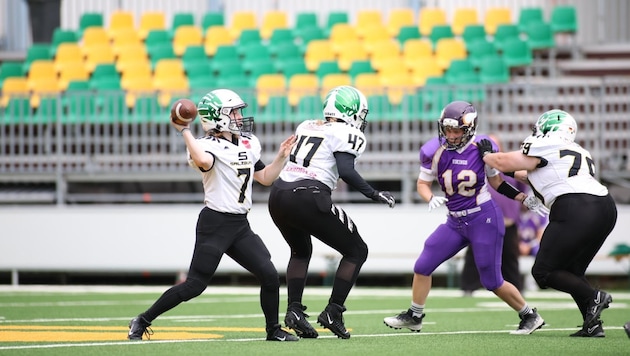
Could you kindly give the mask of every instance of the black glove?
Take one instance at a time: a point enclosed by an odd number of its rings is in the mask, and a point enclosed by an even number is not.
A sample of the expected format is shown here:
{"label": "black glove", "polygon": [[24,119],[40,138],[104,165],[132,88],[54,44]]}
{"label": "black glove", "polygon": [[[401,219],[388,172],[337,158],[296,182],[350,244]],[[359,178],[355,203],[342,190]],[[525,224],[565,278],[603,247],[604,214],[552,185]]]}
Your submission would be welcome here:
{"label": "black glove", "polygon": [[480,158],[483,160],[483,158],[486,154],[495,152],[493,150],[491,141],[487,139],[481,139],[477,144],[477,146],[479,153]]}
{"label": "black glove", "polygon": [[396,202],[394,197],[390,192],[386,191],[381,191],[375,190],[373,194],[372,195],[372,199],[375,201],[382,202],[380,203],[388,204],[390,208],[394,207]]}

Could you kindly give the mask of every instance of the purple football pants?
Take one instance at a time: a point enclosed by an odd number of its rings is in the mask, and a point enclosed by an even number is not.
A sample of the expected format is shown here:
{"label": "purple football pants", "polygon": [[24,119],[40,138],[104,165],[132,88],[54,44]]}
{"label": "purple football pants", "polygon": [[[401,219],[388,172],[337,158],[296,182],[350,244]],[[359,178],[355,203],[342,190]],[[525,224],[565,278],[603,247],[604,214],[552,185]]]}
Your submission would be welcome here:
{"label": "purple football pants", "polygon": [[447,221],[439,226],[426,240],[423,249],[414,266],[415,273],[427,276],[431,275],[438,266],[455,255],[466,246],[472,245],[474,256],[482,285],[488,290],[495,290],[503,284],[504,280],[501,272],[504,225],[502,211],[492,200],[481,204],[481,211],[461,217],[454,217],[448,214]]}

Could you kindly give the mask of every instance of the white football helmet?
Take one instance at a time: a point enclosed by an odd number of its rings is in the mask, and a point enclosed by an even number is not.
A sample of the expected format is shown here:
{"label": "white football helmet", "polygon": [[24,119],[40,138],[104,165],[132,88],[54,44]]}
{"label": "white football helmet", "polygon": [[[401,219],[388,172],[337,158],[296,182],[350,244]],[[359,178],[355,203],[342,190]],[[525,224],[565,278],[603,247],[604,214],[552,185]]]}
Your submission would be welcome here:
{"label": "white football helmet", "polygon": [[569,142],[574,142],[577,132],[577,124],[574,118],[568,113],[564,111],[555,109],[543,113],[538,119],[533,129],[534,130],[533,135],[536,137],[541,137],[545,136],[550,137],[559,137]]}
{"label": "white football helmet", "polygon": [[366,119],[368,112],[368,107],[367,100],[363,93],[354,87],[348,86],[338,86],[330,91],[326,96],[323,105],[323,114],[325,118],[330,117],[343,121],[360,130],[363,132],[367,124]]}
{"label": "white football helmet", "polygon": [[241,119],[234,119],[230,116],[233,110],[240,110],[248,106],[240,96],[233,91],[226,89],[216,89],[206,94],[198,103],[197,108],[201,123],[204,131],[230,132],[238,135],[251,133],[253,125],[253,117],[244,117]]}

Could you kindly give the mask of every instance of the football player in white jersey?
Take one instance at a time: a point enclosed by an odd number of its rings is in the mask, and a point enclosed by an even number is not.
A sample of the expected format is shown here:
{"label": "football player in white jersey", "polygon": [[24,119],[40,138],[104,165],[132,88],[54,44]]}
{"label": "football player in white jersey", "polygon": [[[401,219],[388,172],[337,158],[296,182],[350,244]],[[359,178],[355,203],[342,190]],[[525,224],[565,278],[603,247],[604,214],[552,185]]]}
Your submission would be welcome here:
{"label": "football player in white jersey", "polygon": [[331,194],[340,178],[370,199],[394,207],[396,199],[388,192],[375,190],[355,169],[355,162],[366,149],[366,139],[364,132],[368,111],[367,100],[359,90],[350,86],[339,86],[328,93],[323,104],[323,120],[308,120],[301,123],[296,130],[297,142],[290,155],[289,161],[272,187],[269,198],[269,211],[274,222],[291,248],[291,256],[287,268],[288,306],[285,322],[287,326],[295,330],[298,336],[305,338],[315,338],[319,335],[306,319],[302,298],[312,251],[311,235],[341,253],[342,257],[335,276],[329,303],[317,319],[324,328],[329,329],[340,338],[346,339],[351,336],[345,327],[342,314],[346,310],[344,303],[367,257],[368,249],[351,218],[340,208],[332,203]]}
{"label": "football player in white jersey", "polygon": [[291,136],[281,143],[278,153],[272,163],[266,166],[260,159],[262,146],[252,132],[253,117],[243,117],[242,111],[247,105],[235,92],[225,89],[217,89],[206,94],[199,103],[197,108],[205,135],[195,139],[188,126],[170,122],[183,136],[187,149],[189,164],[201,173],[205,195],[204,206],[198,217],[194,250],[186,280],[164,292],[153,305],[130,322],[128,336],[129,340],[141,340],[144,333],[148,338],[153,333],[149,327],[154,319],[172,308],[201,294],[210,282],[223,255],[226,254],[254,275],[261,284],[260,300],[266,323],[267,341],[299,341],[296,336],[282,329],[278,321],[279,303],[279,275],[271,260],[270,254],[260,237],[251,230],[247,216],[252,205],[251,194],[253,179],[269,187],[278,176],[295,142],[295,135]]}
{"label": "football player in white jersey", "polygon": [[604,331],[600,317],[602,311],[613,301],[610,294],[592,287],[585,277],[585,271],[614,227],[617,219],[616,204],[606,188],[594,178],[594,162],[590,153],[574,141],[578,127],[574,118],[565,111],[555,109],[546,112],[537,119],[532,136],[526,138],[520,151],[493,153],[488,141],[479,143],[479,149],[484,161],[489,165],[503,172],[514,172],[517,178],[530,183],[536,195],[550,211],[549,223],[544,232],[531,274],[541,288],[553,288],[570,294],[576,303],[583,317],[582,329],[570,336],[580,337],[604,337]]}

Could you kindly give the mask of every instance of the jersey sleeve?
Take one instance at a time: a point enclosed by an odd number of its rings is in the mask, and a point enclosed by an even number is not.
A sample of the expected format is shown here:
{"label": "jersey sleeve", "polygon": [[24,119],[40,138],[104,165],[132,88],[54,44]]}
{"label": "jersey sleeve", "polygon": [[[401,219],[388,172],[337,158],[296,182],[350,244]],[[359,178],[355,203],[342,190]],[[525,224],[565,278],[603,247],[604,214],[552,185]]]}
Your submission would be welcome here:
{"label": "jersey sleeve", "polygon": [[345,124],[336,123],[332,125],[339,125],[336,129],[332,130],[326,141],[332,153],[339,152],[349,153],[353,155],[357,158],[359,158],[366,148],[366,139],[364,134],[360,130],[356,129],[349,125]]}
{"label": "jersey sleeve", "polygon": [[533,157],[542,158],[547,155],[552,154],[558,151],[561,145],[557,143],[547,139],[543,138],[538,138],[530,136],[523,142],[522,149],[522,154]]}

